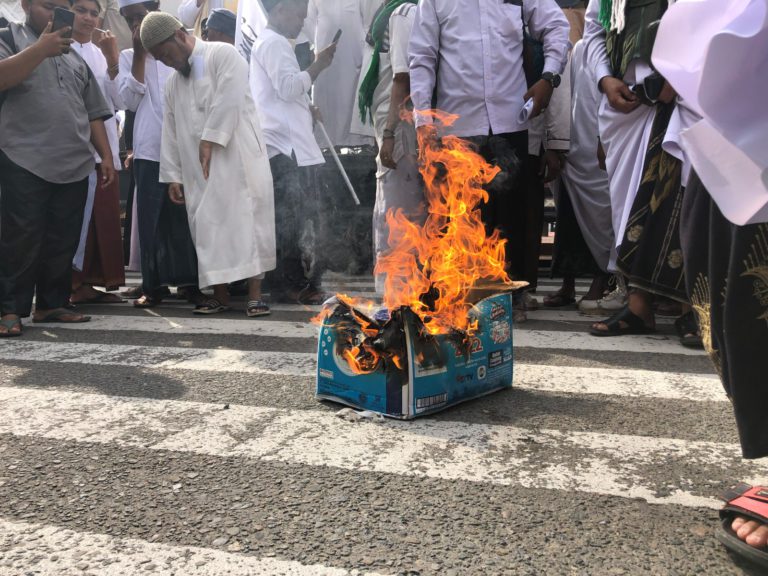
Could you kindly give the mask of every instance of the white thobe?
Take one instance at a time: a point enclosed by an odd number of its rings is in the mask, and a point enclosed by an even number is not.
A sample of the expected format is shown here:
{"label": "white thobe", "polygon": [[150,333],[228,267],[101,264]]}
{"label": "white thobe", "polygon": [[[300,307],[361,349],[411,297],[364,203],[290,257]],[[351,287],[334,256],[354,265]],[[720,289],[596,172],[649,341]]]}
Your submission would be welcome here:
{"label": "white thobe", "polygon": [[143,83],[138,82],[131,72],[133,57],[133,48],[121,52],[119,64],[120,71],[118,79],[120,96],[126,108],[136,113],[134,122],[133,143],[134,159],[158,162],[160,158],[160,145],[163,117],[164,93],[167,80],[174,70],[154,59],[150,53],[146,55],[144,79]]}
{"label": "white thobe", "polygon": [[598,265],[602,270],[607,270],[610,256],[614,248],[614,238],[611,215],[611,205],[607,174],[600,168],[597,157],[598,137],[598,110],[600,96],[592,71],[587,64],[584,41],[579,41],[575,46],[571,56],[571,117],[570,148],[562,174],[562,179],[567,189],[582,235]]}
{"label": "white thobe", "polygon": [[26,19],[25,13],[19,0],[0,0],[0,17],[4,18],[9,22],[23,23]]}
{"label": "white thobe", "polygon": [[[363,50],[362,43],[365,33],[360,15],[359,0],[310,0],[305,29],[316,50],[320,51],[330,45],[339,28],[343,31],[336,50],[332,65],[319,74],[313,88],[313,104],[319,107],[327,131],[335,146],[350,146],[372,144],[372,138],[351,134],[350,130],[353,112],[357,109],[357,85],[363,61]],[[318,140],[323,147],[328,145],[323,136],[318,133]]]}
{"label": "white thobe", "polygon": [[764,70],[765,56],[768,52],[768,12],[765,0],[697,0],[679,0],[665,14],[660,24],[652,58],[654,64],[683,99],[684,110],[689,112],[687,120],[683,117],[679,132],[679,145],[684,153],[684,168],[692,166],[725,217],[737,225],[754,224],[768,221],[768,110],[762,97],[767,87]]}
{"label": "white thobe", "polygon": [[[248,65],[233,46],[222,43],[208,43],[197,39],[190,59],[191,73],[188,78],[175,71],[166,87],[160,170],[160,181],[183,183],[190,230],[197,252],[200,287],[221,284],[255,276],[276,268],[274,200],[270,168],[256,110],[248,85]],[[209,179],[204,179],[198,156],[201,139],[213,143]]]}
{"label": "white thobe", "polygon": [[[425,211],[422,180],[419,175],[415,129],[411,123],[402,121],[395,127],[395,142],[392,156],[398,167],[393,170],[383,166],[377,156],[377,180],[376,197],[373,212],[373,233],[375,258],[389,248],[389,227],[386,221],[388,211],[400,209],[412,221],[419,219]],[[377,142],[381,147],[391,100],[391,92],[395,75],[408,73],[408,42],[415,18],[415,4],[404,4],[392,13],[388,30],[383,41],[385,52],[380,53],[379,81],[374,94],[372,108]],[[375,277],[376,292],[383,293],[385,286],[385,276],[380,274]]]}
{"label": "white thobe", "polygon": [[[606,167],[609,180],[615,248],[621,244],[626,226],[642,177],[643,168],[656,108],[642,104],[630,113],[626,114],[612,109],[604,93],[601,98],[598,115],[600,139],[606,156]],[[591,0],[587,8],[584,38],[587,62],[595,74],[594,81],[599,84],[602,78],[612,75],[605,44],[606,32],[598,20],[600,0]],[[648,64],[633,60],[630,64],[623,80],[629,84],[641,83],[652,71]],[[609,271],[616,271],[614,252],[609,263]]]}
{"label": "white thobe", "polygon": [[[106,132],[112,155],[113,166],[118,171],[121,166],[119,152],[119,138],[116,111],[125,107],[119,94],[119,85],[117,75],[114,80],[109,77],[107,63],[102,51],[91,42],[82,44],[76,41],[72,43],[72,48],[85,60],[99,84],[103,94],[113,113],[113,117],[104,122]],[[78,248],[73,259],[73,265],[78,271],[82,271],[86,244],[95,198],[95,192],[97,185],[96,171],[94,170],[89,177],[88,193],[85,207]],[[94,149],[94,158],[98,164],[102,160]]]}

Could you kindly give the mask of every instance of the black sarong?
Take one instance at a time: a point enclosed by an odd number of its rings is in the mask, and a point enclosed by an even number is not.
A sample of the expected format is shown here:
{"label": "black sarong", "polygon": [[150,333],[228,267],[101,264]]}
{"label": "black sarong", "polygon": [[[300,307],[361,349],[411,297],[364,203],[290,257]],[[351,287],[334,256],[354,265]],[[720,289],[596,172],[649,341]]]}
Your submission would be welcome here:
{"label": "black sarong", "polygon": [[744,458],[768,457],[768,223],[736,227],[724,217],[696,175],[692,174],[686,190],[680,228],[685,264],[687,290],[698,319],[705,347],[721,377],[725,390],[732,401]]}
{"label": "black sarong", "polygon": [[674,105],[658,104],[644,163],[642,180],[632,207],[618,254],[617,265],[632,286],[683,302],[687,302],[682,253],[679,234],[679,223],[684,192],[681,187],[681,161],[662,150],[662,144]]}

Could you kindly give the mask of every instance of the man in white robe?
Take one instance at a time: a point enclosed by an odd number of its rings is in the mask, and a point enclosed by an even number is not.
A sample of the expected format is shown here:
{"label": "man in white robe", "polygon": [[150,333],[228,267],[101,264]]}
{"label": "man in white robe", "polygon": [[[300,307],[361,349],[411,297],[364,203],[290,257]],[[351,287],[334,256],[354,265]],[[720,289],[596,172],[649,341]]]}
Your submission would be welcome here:
{"label": "man in white robe", "polygon": [[[393,11],[385,8],[385,1],[375,16],[388,19],[388,24],[380,21],[376,27],[376,35],[381,35],[378,63],[378,82],[371,96],[370,109],[365,111],[366,122],[372,115],[373,126],[380,154],[377,160],[377,176],[376,198],[373,213],[373,235],[375,263],[389,247],[389,228],[386,218],[388,212],[400,209],[412,221],[417,221],[425,216],[423,187],[418,168],[416,133],[413,124],[402,120],[401,115],[410,92],[410,81],[408,57],[408,45],[416,11],[416,4],[407,0]],[[386,278],[385,274],[377,274],[375,280],[376,291],[382,295],[385,290]],[[367,45],[367,51],[372,52],[376,50],[374,37],[369,39],[375,45]],[[369,55],[366,59],[369,67],[373,58]],[[355,115],[358,119],[361,115],[358,110]],[[367,75],[365,69],[360,76]]]}
{"label": "man in white robe", "polygon": [[[339,39],[333,63],[316,82],[313,89],[313,104],[318,107],[325,126],[334,146],[346,146],[373,145],[373,139],[350,133],[353,115],[357,108],[357,86],[363,60],[363,48],[362,41],[367,31],[363,29],[360,2],[368,2],[372,0],[309,0],[308,13],[304,30],[314,45],[316,50],[331,45],[338,30],[342,30],[342,35]],[[319,134],[318,139],[321,146],[329,146],[323,136]],[[370,13],[367,7],[362,13]]]}
{"label": "man in white robe", "polygon": [[245,278],[249,279],[248,317],[269,314],[269,309],[261,300],[261,275],[274,268],[276,263],[273,194],[271,175],[266,150],[255,106],[248,87],[248,66],[232,45],[204,42],[187,33],[179,21],[166,13],[152,13],[142,22],[141,41],[154,57],[176,70],[170,77],[166,86],[160,170],[160,180],[169,184],[169,194],[173,202],[186,204],[190,228],[198,257],[199,282],[201,286],[214,286],[214,298],[206,303],[208,313],[228,309],[227,283]]}

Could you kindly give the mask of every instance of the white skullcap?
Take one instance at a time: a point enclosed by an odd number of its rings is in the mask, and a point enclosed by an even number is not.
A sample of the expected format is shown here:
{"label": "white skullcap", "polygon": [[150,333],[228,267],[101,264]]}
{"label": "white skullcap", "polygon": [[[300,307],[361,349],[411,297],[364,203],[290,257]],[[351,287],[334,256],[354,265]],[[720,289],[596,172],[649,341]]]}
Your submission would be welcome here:
{"label": "white skullcap", "polygon": [[142,22],[140,32],[140,38],[143,45],[146,50],[150,50],[159,44],[167,40],[174,35],[176,31],[183,28],[183,24],[169,13],[159,12],[152,12],[146,16]]}

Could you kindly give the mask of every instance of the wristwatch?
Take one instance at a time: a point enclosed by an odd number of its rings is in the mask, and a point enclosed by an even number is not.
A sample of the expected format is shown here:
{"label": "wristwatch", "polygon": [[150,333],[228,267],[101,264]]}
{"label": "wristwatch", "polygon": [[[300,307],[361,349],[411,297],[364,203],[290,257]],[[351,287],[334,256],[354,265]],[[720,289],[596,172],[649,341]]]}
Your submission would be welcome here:
{"label": "wristwatch", "polygon": [[541,79],[546,81],[550,83],[553,88],[557,88],[561,82],[561,78],[559,74],[550,72],[545,72],[541,75]]}

